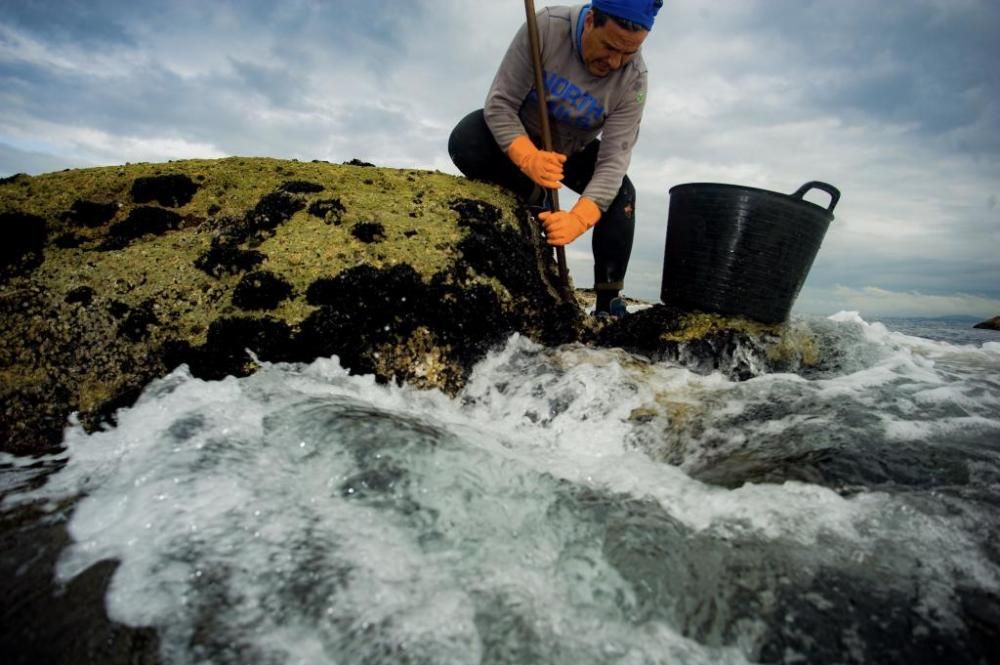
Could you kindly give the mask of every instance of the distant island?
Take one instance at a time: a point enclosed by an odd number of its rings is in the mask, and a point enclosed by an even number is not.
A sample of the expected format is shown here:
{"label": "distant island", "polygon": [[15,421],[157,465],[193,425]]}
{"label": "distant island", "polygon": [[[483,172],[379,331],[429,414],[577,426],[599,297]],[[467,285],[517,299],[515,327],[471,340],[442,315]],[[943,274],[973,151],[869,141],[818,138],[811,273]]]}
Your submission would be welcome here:
{"label": "distant island", "polygon": [[996,330],[1000,330],[1000,316],[996,316],[991,319],[981,322],[975,325],[974,328]]}

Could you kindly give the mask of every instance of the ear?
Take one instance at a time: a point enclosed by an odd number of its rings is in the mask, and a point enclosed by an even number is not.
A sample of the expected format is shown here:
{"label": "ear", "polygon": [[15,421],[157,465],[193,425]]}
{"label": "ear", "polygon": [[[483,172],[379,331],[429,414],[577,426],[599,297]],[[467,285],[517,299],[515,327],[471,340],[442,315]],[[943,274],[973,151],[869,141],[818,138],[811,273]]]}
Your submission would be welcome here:
{"label": "ear", "polygon": [[587,31],[591,30],[594,26],[594,17],[592,11],[588,11],[585,16],[584,25],[584,30]]}

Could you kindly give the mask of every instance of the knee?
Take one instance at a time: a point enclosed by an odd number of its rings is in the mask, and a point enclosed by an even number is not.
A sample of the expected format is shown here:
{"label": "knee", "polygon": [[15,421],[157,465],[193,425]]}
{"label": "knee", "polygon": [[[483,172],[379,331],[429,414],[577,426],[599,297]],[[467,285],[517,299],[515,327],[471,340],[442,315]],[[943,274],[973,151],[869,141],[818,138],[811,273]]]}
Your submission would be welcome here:
{"label": "knee", "polygon": [[625,203],[634,204],[636,199],[636,191],[633,184],[627,175],[623,177],[622,184],[619,190],[618,195]]}
{"label": "knee", "polygon": [[448,143],[448,153],[454,165],[464,174],[468,176],[465,165],[466,163],[464,147],[460,134],[461,122],[451,132]]}
{"label": "knee", "polygon": [[608,234],[608,241],[631,247],[635,226],[635,212],[636,190],[630,179],[625,175],[617,195],[608,210],[607,216],[611,222],[604,231]]}
{"label": "knee", "polygon": [[454,165],[467,177],[474,177],[478,175],[476,167],[477,156],[480,151],[479,147],[481,130],[480,125],[486,125],[482,110],[477,110],[464,117],[455,127],[450,134],[448,144],[448,151]]}
{"label": "knee", "polygon": [[634,224],[634,213],[636,197],[636,191],[634,185],[628,177],[624,176],[616,197],[612,202],[606,214],[607,217],[614,220],[614,226],[622,230],[632,227]]}

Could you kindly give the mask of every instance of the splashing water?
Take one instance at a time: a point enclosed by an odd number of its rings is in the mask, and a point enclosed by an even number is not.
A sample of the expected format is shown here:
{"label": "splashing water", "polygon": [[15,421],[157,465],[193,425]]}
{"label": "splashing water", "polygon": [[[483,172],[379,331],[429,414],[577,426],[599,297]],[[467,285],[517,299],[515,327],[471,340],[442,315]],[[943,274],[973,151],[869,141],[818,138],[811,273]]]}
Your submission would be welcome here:
{"label": "splashing water", "polygon": [[377,384],[369,377],[350,376],[332,359],[305,365],[268,365],[250,378],[207,382],[192,378],[183,367],[151,385],[113,429],[89,435],[77,426],[67,430],[64,465],[41,489],[29,490],[22,470],[8,476],[6,507],[45,498],[52,507],[78,496],[57,574],[65,582],[106,558],[121,561],[107,594],[107,612],[116,622],[158,629],[162,660],[171,663],[544,663],[975,662],[984,656],[1000,589],[1000,549],[996,542],[1000,480],[1000,345],[960,346],[901,335],[847,313],[813,325],[821,346],[821,364],[796,374],[767,374],[739,383],[614,351],[572,346],[546,350],[518,337],[480,364],[460,397]]}

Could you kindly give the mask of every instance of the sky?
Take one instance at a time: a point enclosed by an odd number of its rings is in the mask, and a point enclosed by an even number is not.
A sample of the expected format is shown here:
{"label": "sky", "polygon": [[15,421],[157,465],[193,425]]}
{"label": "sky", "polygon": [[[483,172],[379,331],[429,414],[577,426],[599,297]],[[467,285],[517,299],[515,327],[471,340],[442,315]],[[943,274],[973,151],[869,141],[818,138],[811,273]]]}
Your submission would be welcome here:
{"label": "sky", "polygon": [[[721,182],[790,193],[812,179],[834,184],[843,195],[796,307],[796,312],[822,315],[853,309],[868,317],[965,315],[985,318],[1000,314],[1000,4],[993,0],[667,0],[642,50],[649,73],[649,91],[642,128],[628,174],[638,190],[636,239],[625,294],[653,301],[659,296],[670,187],[687,182]],[[524,20],[524,3],[480,0],[294,0],[272,1],[0,0],[0,177],[20,172],[36,174],[69,168],[237,155],[340,162],[358,158],[386,167],[434,169],[458,175],[445,149],[452,126],[468,112],[480,107],[509,41]],[[588,235],[566,249],[576,285],[591,286],[592,264]],[[830,197],[815,191],[806,198],[825,207]],[[576,198],[564,190],[564,208]]]}

